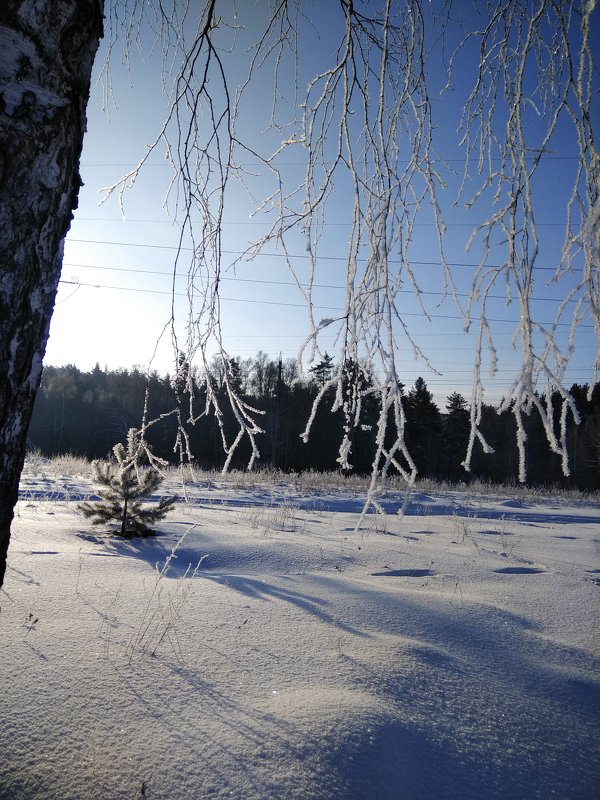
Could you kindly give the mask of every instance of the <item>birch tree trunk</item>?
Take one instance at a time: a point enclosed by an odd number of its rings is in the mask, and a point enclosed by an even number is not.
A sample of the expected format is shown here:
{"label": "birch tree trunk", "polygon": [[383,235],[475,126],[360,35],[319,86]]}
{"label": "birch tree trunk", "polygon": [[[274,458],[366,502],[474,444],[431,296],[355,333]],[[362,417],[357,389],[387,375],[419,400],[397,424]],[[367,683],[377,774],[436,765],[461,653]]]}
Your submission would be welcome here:
{"label": "birch tree trunk", "polygon": [[103,0],[2,0],[0,7],[0,587],[3,583],[11,526],[25,454],[27,431],[40,376],[61,268],[64,238],[69,228],[80,185],[79,162],[85,128],[92,67],[103,28]]}

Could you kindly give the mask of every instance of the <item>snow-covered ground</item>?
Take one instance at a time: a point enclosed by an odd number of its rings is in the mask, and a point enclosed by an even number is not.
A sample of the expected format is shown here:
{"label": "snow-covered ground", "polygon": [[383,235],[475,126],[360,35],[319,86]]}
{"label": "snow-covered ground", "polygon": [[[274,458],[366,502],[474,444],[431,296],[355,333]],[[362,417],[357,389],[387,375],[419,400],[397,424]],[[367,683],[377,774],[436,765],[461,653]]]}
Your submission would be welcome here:
{"label": "snow-covered ground", "polygon": [[0,797],[4,800],[101,800],[232,798],[243,800],[357,800],[597,798],[600,785],[600,676],[598,650],[600,504],[582,501],[513,499],[453,493],[414,494],[403,518],[394,515],[404,498],[390,493],[386,501],[388,517],[369,515],[366,530],[355,531],[365,495],[338,488],[308,491],[277,481],[241,488],[197,481],[161,526],[161,537],[124,541],[92,528],[76,511],[76,500],[94,491],[86,480],[29,473],[24,477],[10,549],[5,589],[0,595]]}

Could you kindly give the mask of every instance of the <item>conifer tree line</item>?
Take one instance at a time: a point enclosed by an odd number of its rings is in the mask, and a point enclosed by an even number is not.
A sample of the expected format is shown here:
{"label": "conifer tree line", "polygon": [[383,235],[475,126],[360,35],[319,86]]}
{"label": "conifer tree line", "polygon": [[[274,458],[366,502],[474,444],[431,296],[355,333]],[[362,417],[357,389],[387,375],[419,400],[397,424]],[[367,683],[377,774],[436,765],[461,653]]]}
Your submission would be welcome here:
{"label": "conifer tree line", "polygon": [[[154,372],[149,375],[138,368],[109,370],[97,367],[86,373],[71,365],[62,367],[45,366],[31,422],[28,445],[47,456],[69,452],[90,459],[106,458],[132,427],[140,427],[143,421],[159,420],[146,428],[146,437],[157,456],[173,464],[180,460],[175,447],[181,422],[195,466],[205,469],[221,469],[225,463],[221,434],[231,437],[237,432],[237,421],[223,402],[222,432],[214,415],[201,415],[206,398],[205,376],[192,372],[184,382],[178,369],[179,380]],[[258,465],[292,472],[338,470],[339,445],[348,423],[341,408],[332,413],[336,391],[333,387],[317,411],[307,443],[301,439],[315,399],[337,367],[327,354],[307,373],[300,373],[296,360],[274,360],[261,350],[253,359],[230,358],[228,380],[248,403],[261,411],[260,461]],[[482,430],[495,453],[488,455],[476,449],[470,474],[462,466],[469,434],[469,405],[458,391],[449,395],[443,408],[439,408],[422,377],[403,389],[403,402],[406,418],[406,443],[420,475],[459,483],[474,477],[499,483],[518,479],[518,455],[515,442],[515,420],[509,409],[500,414],[490,404],[483,407]],[[582,420],[580,425],[570,424],[568,434],[571,476],[564,478],[559,457],[551,452],[537,415],[526,418],[526,450],[528,483],[535,485],[561,484],[587,490],[600,488],[600,384],[595,385],[588,400],[588,385],[574,385],[571,390]],[[361,418],[348,433],[352,448],[349,460],[357,474],[371,473],[377,424],[380,408],[376,396],[362,405]],[[227,392],[223,364],[215,359],[211,366],[213,383],[223,393]],[[244,469],[249,459],[249,445],[241,444],[230,466]],[[355,364],[344,364],[350,390]],[[199,420],[193,425],[188,423],[190,401]]]}

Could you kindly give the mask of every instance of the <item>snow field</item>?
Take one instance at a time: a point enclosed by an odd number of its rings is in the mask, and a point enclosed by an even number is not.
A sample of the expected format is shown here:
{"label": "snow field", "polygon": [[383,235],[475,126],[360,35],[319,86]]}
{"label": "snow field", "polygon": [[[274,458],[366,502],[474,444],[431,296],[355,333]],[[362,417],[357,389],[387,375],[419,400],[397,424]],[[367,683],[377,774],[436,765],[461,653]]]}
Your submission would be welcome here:
{"label": "snow field", "polygon": [[[94,491],[84,479],[40,478],[24,476],[0,607],[2,692],[0,696],[0,796],[5,800],[128,798],[352,799],[485,798],[594,798],[600,774],[597,742],[600,684],[597,636],[600,510],[598,503],[464,495],[448,492],[412,497],[405,517],[368,515],[367,530],[356,531],[362,500],[359,490],[302,491],[278,482],[234,489],[227,485],[195,483],[161,526],[162,536],[124,541],[89,527],[75,509],[77,499]],[[384,503],[393,513],[404,498],[390,492]]]}

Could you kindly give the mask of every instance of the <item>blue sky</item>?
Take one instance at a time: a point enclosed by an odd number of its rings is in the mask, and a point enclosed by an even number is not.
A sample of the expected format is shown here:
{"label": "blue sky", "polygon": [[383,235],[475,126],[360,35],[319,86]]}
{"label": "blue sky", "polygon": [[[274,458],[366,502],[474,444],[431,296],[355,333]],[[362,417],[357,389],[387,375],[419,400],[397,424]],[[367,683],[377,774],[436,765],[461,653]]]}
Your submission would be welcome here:
{"label": "blue sky", "polygon": [[[126,193],[124,220],[115,196],[99,207],[100,188],[114,182],[140,159],[160,128],[165,104],[160,92],[160,60],[156,54],[147,58],[132,57],[131,74],[118,57],[113,60],[112,73],[116,106],[108,116],[102,108],[102,87],[94,84],[88,112],[89,121],[80,170],[84,183],[74,221],[66,242],[63,270],[45,363],[56,365],[72,363],[87,371],[97,362],[110,368],[138,366],[172,373],[174,360],[168,324],[172,306],[173,265],[180,232],[163,206],[170,173],[160,150],[152,154],[135,187]],[[223,339],[230,354],[246,358],[262,350],[273,356],[295,357],[308,331],[306,308],[280,254],[272,248],[252,261],[237,263],[235,270],[224,272],[221,291]],[[411,263],[426,293],[422,297],[432,319],[425,321],[411,291],[402,294],[401,314],[425,353],[442,375],[435,375],[403,345],[398,355],[399,373],[409,387],[419,374],[424,377],[440,405],[453,390],[470,396],[475,335],[465,333],[454,303],[442,298],[438,251],[431,216],[425,212],[416,228]],[[541,200],[537,219],[542,240],[536,278],[534,310],[538,320],[551,323],[566,286],[548,285],[562,248],[566,186],[575,166],[572,135],[566,129],[554,142],[553,156],[547,159],[536,190]],[[319,250],[315,318],[332,317],[343,307],[349,206],[342,184],[330,205]],[[480,251],[465,252],[465,243],[474,224],[480,221],[486,205],[467,213],[462,205],[452,206],[459,180],[446,170],[448,185],[443,201],[448,227],[445,246],[463,304]],[[488,310],[500,359],[498,376],[487,388],[486,400],[497,403],[519,364],[519,353],[511,350],[510,339],[518,310],[516,304],[506,307],[501,283]],[[241,186],[233,186],[229,192],[223,236],[224,260],[232,262],[261,231],[261,220],[251,216],[256,207]],[[457,146],[456,124],[466,90],[459,75],[456,92],[434,98],[434,111],[440,121],[439,147],[457,173],[464,167],[464,154]],[[588,382],[596,342],[589,318],[579,333],[566,384]],[[257,112],[248,122],[249,135],[261,144],[269,99],[260,88],[251,96]],[[175,280],[175,306],[178,336],[185,340],[186,281],[183,275]],[[320,19],[320,49],[315,51],[315,66],[326,61],[332,48],[326,19]],[[282,160],[284,173],[295,181],[302,180],[301,152],[296,162],[290,152]],[[300,235],[289,245],[299,272],[307,262],[306,243]],[[335,337],[325,331],[320,341],[322,349],[337,357]],[[105,42],[98,55],[95,72],[98,76],[105,54]],[[264,180],[258,175],[250,179],[259,195]],[[250,14],[246,17],[257,29],[261,14]],[[249,156],[247,169],[256,169]]]}

